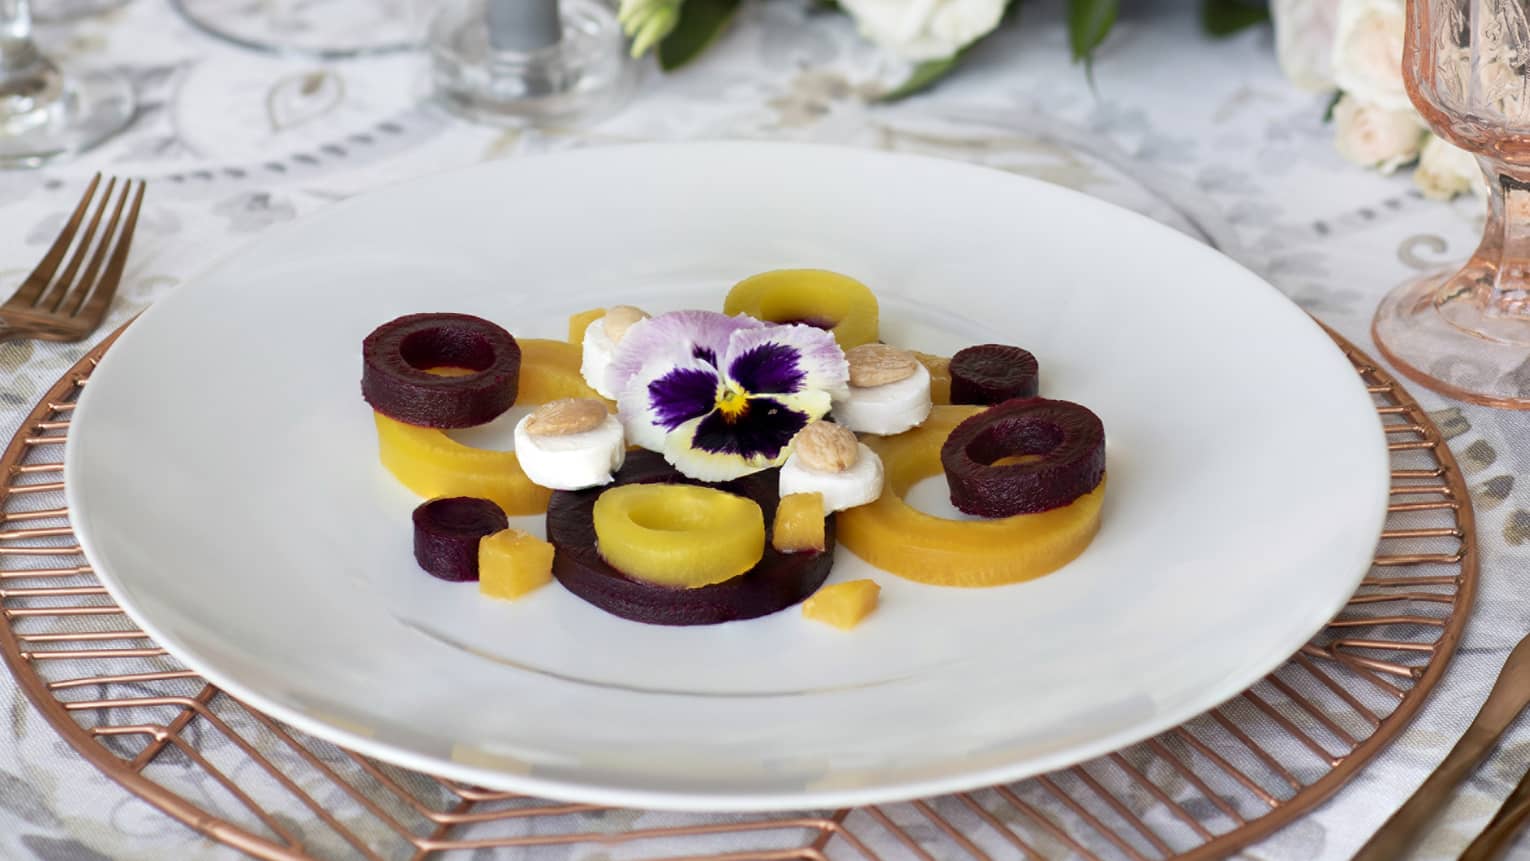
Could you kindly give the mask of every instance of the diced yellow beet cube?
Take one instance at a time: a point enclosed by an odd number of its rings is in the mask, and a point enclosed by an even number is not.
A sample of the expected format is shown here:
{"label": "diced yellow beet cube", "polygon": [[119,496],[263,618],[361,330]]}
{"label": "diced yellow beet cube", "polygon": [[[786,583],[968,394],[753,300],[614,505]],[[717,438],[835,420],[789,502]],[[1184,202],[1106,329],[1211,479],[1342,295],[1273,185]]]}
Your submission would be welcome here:
{"label": "diced yellow beet cube", "polygon": [[822,622],[843,630],[849,630],[857,625],[878,606],[880,586],[871,579],[861,579],[822,587],[802,604],[804,617]]}
{"label": "diced yellow beet cube", "polygon": [[481,539],[479,547],[479,578],[480,593],[489,597],[514,600],[547,584],[552,578],[552,567],[555,549],[552,544],[517,529],[505,529]]}
{"label": "diced yellow beet cube", "polygon": [[568,323],[568,341],[573,344],[582,345],[586,329],[592,322],[606,315],[606,308],[595,308],[585,311],[579,312],[570,316]]}
{"label": "diced yellow beet cube", "polygon": [[788,553],[823,550],[825,546],[825,515],[822,495],[816,492],[788,494],[781,497],[775,515],[771,539],[773,547],[779,552]]}

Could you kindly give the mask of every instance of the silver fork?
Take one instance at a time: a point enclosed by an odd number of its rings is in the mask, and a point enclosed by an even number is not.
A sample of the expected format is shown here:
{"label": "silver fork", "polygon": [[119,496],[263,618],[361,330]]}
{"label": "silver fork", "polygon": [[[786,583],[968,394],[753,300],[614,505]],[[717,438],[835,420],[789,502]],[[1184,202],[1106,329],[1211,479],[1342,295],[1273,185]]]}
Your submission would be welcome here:
{"label": "silver fork", "polygon": [[[96,234],[111,203],[119,180],[110,178],[82,234],[80,230],[102,178],[96,173],[69,220],[40,263],[10,298],[0,305],[0,340],[33,339],[53,341],[76,341],[84,338],[98,327],[106,315],[122,277],[145,190],[144,181],[124,180],[103,232]],[[122,215],[131,195],[132,200],[124,221]]]}

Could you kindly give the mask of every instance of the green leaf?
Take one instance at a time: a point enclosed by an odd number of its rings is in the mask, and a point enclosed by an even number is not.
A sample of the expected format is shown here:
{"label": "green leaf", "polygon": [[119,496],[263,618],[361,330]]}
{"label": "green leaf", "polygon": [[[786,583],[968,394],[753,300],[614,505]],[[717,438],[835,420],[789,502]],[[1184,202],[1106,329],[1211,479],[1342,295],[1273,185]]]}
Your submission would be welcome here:
{"label": "green leaf", "polygon": [[686,0],[681,9],[680,19],[674,30],[659,43],[658,54],[660,66],[664,71],[673,71],[694,60],[715,40],[733,18],[740,4],[740,0]]}
{"label": "green leaf", "polygon": [[1114,25],[1119,12],[1120,0],[1068,0],[1068,31],[1074,60],[1090,64],[1095,49],[1102,43]]}
{"label": "green leaf", "polygon": [[1203,0],[1202,11],[1202,20],[1205,30],[1212,35],[1220,37],[1231,35],[1247,28],[1270,20],[1270,11],[1266,3],[1255,3],[1248,0]]}
{"label": "green leaf", "polygon": [[916,65],[907,78],[895,88],[877,97],[877,101],[886,103],[900,100],[925,90],[954,69],[965,55],[965,48],[946,58],[924,61]]}
{"label": "green leaf", "polygon": [[1332,122],[1335,110],[1340,101],[1345,94],[1340,90],[1333,93],[1325,109],[1322,119],[1325,124]]}

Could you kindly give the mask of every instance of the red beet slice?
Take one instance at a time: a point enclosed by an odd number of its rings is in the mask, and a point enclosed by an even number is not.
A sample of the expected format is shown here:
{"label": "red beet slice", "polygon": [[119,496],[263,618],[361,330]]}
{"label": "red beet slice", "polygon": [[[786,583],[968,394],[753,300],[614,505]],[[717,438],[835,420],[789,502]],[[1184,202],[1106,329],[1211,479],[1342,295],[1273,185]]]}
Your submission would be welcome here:
{"label": "red beet slice", "polygon": [[1039,372],[1037,360],[1030,352],[1015,346],[996,344],[982,344],[959,350],[952,358],[949,367],[951,379],[950,396],[952,404],[992,405],[1014,398],[1028,398],[1037,396],[1039,384]]}
{"label": "red beet slice", "polygon": [[[602,490],[622,484],[660,482],[706,484],[686,478],[652,451],[631,451],[612,485],[578,491],[554,491],[547,513],[547,539],[557,547],[552,574],[575,595],[616,616],[643,623],[675,626],[706,625],[765,616],[801,602],[818,589],[830,574],[835,546],[834,517],[826,519],[824,551],[786,554],[773,549],[768,535],[762,559],[752,570],[720,583],[692,589],[666,587],[629,577],[606,563],[597,553],[592,506]],[[768,470],[726,483],[705,485],[751,498],[760,505],[769,533],[779,500],[777,470]]]}
{"label": "red beet slice", "polygon": [[[402,316],[378,327],[363,340],[362,397],[378,412],[403,423],[434,428],[463,428],[487,423],[510,408],[516,400],[521,357],[520,347],[509,332],[487,320],[464,314],[434,313]],[[455,377],[429,373],[430,368],[460,368],[473,372]]]}
{"label": "red beet slice", "polygon": [[[1035,398],[1006,401],[965,420],[953,430],[942,447],[941,458],[954,506],[964,513],[993,518],[1044,511],[1064,506],[1097,487],[1105,473],[1105,439],[1102,421],[1090,410],[1072,402]],[[995,465],[1002,458],[1036,456],[1024,462]]]}
{"label": "red beet slice", "polygon": [[508,518],[493,501],[471,497],[450,497],[434,499],[421,504],[413,511],[414,537],[414,555],[420,567],[437,578],[454,582],[475,581],[479,578],[478,553],[481,538],[508,528]]}

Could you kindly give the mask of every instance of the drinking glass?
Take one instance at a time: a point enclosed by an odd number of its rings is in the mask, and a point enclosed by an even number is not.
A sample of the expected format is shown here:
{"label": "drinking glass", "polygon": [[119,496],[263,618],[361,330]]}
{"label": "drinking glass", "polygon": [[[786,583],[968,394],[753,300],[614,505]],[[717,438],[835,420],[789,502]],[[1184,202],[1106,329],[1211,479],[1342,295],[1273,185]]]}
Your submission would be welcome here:
{"label": "drinking glass", "polygon": [[1505,408],[1530,409],[1530,27],[1525,0],[1408,0],[1403,74],[1412,101],[1435,133],[1475,155],[1487,178],[1490,194],[1484,237],[1461,269],[1430,275],[1400,286],[1383,300],[1372,323],[1376,346],[1403,374],[1427,387],[1465,401]]}
{"label": "drinking glass", "polygon": [[133,117],[135,105],[131,84],[120,75],[104,72],[63,71],[41,53],[33,41],[29,0],[0,0],[0,166],[35,166],[55,158],[88,149],[122,129]]}
{"label": "drinking glass", "polygon": [[421,42],[420,2],[413,0],[226,0],[171,0],[171,6],[186,20],[206,34],[242,48],[277,55],[333,60],[414,50]]}

